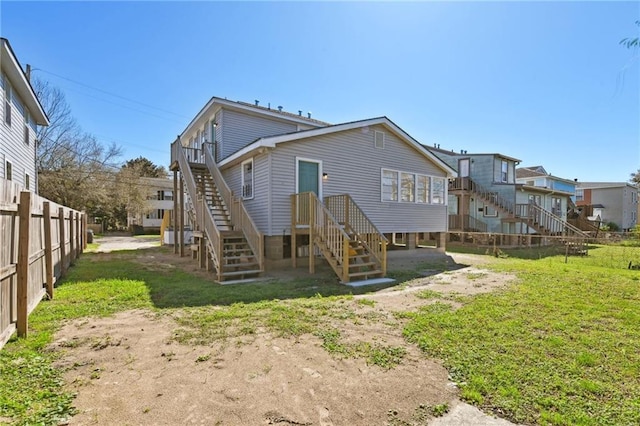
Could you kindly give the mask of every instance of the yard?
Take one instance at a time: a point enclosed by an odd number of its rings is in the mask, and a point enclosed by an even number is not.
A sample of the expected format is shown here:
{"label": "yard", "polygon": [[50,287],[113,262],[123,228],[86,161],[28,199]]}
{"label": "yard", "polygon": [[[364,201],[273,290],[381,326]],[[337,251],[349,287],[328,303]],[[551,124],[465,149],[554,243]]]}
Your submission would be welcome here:
{"label": "yard", "polygon": [[293,280],[282,274],[262,283],[226,286],[211,284],[206,274],[194,269],[190,258],[179,258],[165,248],[85,254],[57,290],[55,300],[41,303],[30,319],[31,334],[28,340],[12,340],[0,353],[0,423],[55,424],[68,418],[70,424],[196,424],[421,425],[446,419],[446,413],[460,408],[459,398],[505,419],[524,424],[640,424],[640,313],[640,271],[626,269],[628,261],[640,261],[640,247],[597,246],[587,258],[557,256],[550,253],[520,251],[506,252],[502,258],[470,254],[439,256],[392,252],[389,271],[401,282],[389,288],[353,288],[337,285],[327,269],[314,276],[296,273]]}

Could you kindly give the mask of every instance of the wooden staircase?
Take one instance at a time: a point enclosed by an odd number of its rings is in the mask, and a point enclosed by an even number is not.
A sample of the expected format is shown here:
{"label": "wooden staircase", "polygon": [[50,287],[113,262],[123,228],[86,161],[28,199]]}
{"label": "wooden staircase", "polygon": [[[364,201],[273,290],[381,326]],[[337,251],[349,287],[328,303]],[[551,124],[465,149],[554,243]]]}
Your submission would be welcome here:
{"label": "wooden staircase", "polygon": [[[365,280],[384,277],[386,273],[386,250],[387,240],[375,227],[351,198],[348,194],[325,198],[325,203],[321,202],[313,192],[292,195],[292,243],[295,247],[296,235],[302,232],[308,233],[312,246],[317,247],[342,282],[347,283],[357,280]],[[313,273],[313,250],[310,259],[310,269]]]}
{"label": "wooden staircase", "polygon": [[177,142],[172,145],[172,158],[178,165],[186,192],[186,205],[193,230],[194,242],[191,246],[193,254],[199,258],[201,267],[213,266],[218,282],[254,278],[264,271],[262,237],[248,215],[240,199],[234,197],[216,166],[211,153],[205,146],[195,154]]}

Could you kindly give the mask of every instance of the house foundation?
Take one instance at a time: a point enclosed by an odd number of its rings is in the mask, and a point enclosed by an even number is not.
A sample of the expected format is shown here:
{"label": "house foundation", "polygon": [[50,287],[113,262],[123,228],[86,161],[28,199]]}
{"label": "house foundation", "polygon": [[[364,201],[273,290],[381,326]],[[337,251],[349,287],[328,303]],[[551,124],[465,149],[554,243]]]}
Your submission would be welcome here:
{"label": "house foundation", "polygon": [[284,238],[281,234],[277,236],[264,236],[264,243],[265,255],[266,259],[271,260],[280,260],[284,259]]}

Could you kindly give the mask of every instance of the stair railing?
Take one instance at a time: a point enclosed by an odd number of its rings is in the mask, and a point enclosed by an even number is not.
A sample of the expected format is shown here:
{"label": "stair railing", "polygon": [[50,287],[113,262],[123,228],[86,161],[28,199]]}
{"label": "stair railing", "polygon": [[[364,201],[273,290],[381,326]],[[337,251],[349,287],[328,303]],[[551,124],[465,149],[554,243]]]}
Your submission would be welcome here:
{"label": "stair railing", "polygon": [[323,198],[326,207],[340,224],[344,226],[345,231],[349,234],[354,234],[356,239],[362,244],[380,267],[384,275],[386,275],[387,259],[386,251],[388,240],[355,202],[349,194],[342,194]]}
{"label": "stair railing", "polygon": [[313,239],[310,243],[309,249],[313,251],[313,244],[317,243],[323,254],[342,282],[349,282],[349,246],[350,237],[339,222],[313,192],[291,194],[292,218],[292,227],[308,226]]}
{"label": "stair railing", "polygon": [[554,233],[573,238],[589,238],[589,236],[580,229],[538,205],[534,201],[527,204],[518,204],[516,210],[516,217],[527,220],[529,226],[535,229],[543,229],[549,233]]}
{"label": "stair railing", "polygon": [[229,211],[229,217],[234,230],[240,230],[244,235],[259,265],[260,272],[264,270],[264,260],[263,235],[258,229],[245,207],[241,199],[233,194],[217,166],[213,156],[212,148],[212,144],[205,143],[202,150],[204,154],[204,162],[223,200]]}
{"label": "stair railing", "polygon": [[178,140],[172,146],[172,158],[178,162],[183,181],[187,189],[187,198],[191,198],[192,209],[195,215],[196,223],[198,228],[204,231],[208,240],[207,244],[211,251],[213,263],[218,275],[218,280],[221,280],[222,269],[220,259],[222,255],[222,240],[219,229],[216,226],[210,210],[206,205],[206,201],[203,196],[198,195],[196,184],[188,159],[182,146]]}
{"label": "stair railing", "polygon": [[515,209],[515,203],[502,197],[500,194],[487,188],[468,177],[458,177],[449,181],[449,191],[460,190],[471,191],[485,201],[490,203],[506,212],[510,215],[514,215]]}

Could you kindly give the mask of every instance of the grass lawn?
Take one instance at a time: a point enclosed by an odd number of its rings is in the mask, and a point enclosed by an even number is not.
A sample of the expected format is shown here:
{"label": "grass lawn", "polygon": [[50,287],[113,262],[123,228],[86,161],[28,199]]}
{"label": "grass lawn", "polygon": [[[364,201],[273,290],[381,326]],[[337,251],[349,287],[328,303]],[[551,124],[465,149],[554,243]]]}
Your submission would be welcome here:
{"label": "grass lawn", "polygon": [[[640,248],[628,246],[593,247],[586,258],[570,257],[565,265],[563,255],[536,255],[523,251],[505,252],[508,258],[493,259],[490,268],[517,274],[519,282],[505,291],[465,299],[462,308],[454,311],[445,303],[436,303],[419,311],[400,314],[408,319],[404,336],[424,350],[426,356],[442,359],[460,388],[463,399],[508,419],[527,424],[574,424],[615,425],[640,424],[640,271],[626,270],[629,260],[640,261]],[[353,288],[309,278],[294,281],[222,286],[210,284],[180,269],[135,263],[135,251],[112,254],[86,253],[57,288],[54,301],[43,301],[30,317],[30,338],[11,340],[0,353],[0,422],[13,421],[17,424],[55,424],[73,414],[73,396],[62,391],[62,372],[55,368],[56,353],[46,349],[63,321],[92,316],[104,316],[129,309],[144,308],[176,317],[181,328],[175,338],[186,343],[201,343],[268,330],[284,337],[314,332],[322,341],[325,349],[339,356],[359,356],[386,369],[402,362],[404,348],[362,344],[346,345],[331,323],[338,320],[357,321],[351,307],[355,302],[350,294],[375,290],[371,288]],[[394,271],[396,278],[412,279],[418,270],[435,269],[416,264],[416,271]]]}
{"label": "grass lawn", "polygon": [[[427,355],[442,359],[454,379],[460,386],[463,399],[516,422],[529,424],[578,425],[638,425],[640,420],[640,271],[626,269],[628,262],[640,256],[640,248],[625,246],[592,247],[588,258],[570,257],[565,265],[563,255],[546,257],[536,260],[509,258],[496,260],[491,268],[518,274],[518,284],[503,292],[478,296],[454,312],[448,305],[437,303],[409,316],[411,320],[405,330],[405,336],[420,346]],[[510,253],[527,259],[526,253]]]}

